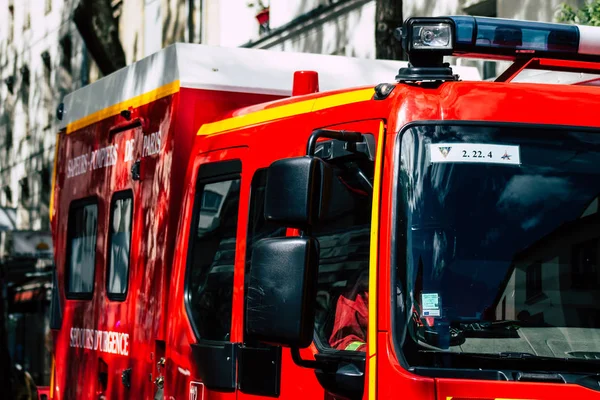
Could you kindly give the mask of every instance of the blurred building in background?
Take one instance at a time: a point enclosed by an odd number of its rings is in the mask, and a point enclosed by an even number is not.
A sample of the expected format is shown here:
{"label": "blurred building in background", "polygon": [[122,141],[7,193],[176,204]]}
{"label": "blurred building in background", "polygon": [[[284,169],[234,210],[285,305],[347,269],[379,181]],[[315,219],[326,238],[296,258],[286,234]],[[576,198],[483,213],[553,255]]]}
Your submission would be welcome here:
{"label": "blurred building in background", "polygon": [[[47,328],[48,289],[51,282],[52,261],[48,214],[57,126],[56,110],[64,95],[176,42],[191,42],[219,46],[238,46],[284,51],[309,52],[368,58],[387,53],[377,48],[390,41],[388,32],[400,21],[411,16],[454,15],[465,14],[546,21],[552,21],[561,0],[272,0],[126,0],[0,0],[0,264],[9,282],[7,293],[10,348],[14,359],[30,371],[38,384],[48,384],[48,359],[43,346]],[[494,63],[478,62],[483,78],[490,78],[502,72]],[[579,7],[585,0],[564,0]]]}

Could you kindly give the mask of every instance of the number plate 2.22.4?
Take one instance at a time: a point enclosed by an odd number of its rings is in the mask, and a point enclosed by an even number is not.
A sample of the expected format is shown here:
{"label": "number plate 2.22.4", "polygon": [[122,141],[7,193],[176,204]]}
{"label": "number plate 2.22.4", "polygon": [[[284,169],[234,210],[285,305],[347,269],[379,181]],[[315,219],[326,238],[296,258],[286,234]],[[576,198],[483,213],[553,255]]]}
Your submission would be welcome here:
{"label": "number plate 2.22.4", "polygon": [[432,163],[478,163],[501,164],[520,165],[520,146],[512,145],[483,144],[469,143],[437,143],[435,144],[430,144],[430,154]]}

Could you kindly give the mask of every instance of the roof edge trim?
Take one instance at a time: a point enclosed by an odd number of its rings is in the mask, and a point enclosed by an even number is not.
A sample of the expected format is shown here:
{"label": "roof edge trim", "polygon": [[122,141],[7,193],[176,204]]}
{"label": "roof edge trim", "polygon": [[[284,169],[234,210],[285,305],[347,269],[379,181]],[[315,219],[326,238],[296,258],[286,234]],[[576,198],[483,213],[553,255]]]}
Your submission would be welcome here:
{"label": "roof edge trim", "polygon": [[179,92],[180,88],[180,81],[178,80],[164,85],[158,88],[100,110],[83,118],[68,124],[67,125],[66,133],[69,134],[92,124],[113,116],[118,115],[121,111],[130,107],[135,108],[148,104],[159,99]]}

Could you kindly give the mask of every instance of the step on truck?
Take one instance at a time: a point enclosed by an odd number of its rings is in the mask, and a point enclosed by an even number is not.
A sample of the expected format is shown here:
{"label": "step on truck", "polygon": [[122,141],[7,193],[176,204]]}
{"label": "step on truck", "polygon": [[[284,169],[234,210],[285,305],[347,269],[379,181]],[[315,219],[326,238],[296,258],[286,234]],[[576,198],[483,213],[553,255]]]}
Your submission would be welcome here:
{"label": "step on truck", "polygon": [[[461,16],[407,19],[400,31],[408,62],[174,44],[67,96],[58,111],[61,129],[58,133],[50,210],[56,263],[50,320],[54,341],[51,399],[114,399],[127,398],[211,400],[292,399],[600,399],[600,211],[600,118],[600,28]],[[474,68],[445,64],[445,56],[512,61],[494,81],[482,81]]]}

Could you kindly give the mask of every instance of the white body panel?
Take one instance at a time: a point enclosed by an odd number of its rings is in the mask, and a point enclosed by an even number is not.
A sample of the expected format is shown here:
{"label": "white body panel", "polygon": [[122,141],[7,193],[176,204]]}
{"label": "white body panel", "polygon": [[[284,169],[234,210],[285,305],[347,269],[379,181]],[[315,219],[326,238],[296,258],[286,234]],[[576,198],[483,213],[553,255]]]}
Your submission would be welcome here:
{"label": "white body panel", "polygon": [[[303,53],[281,52],[253,49],[216,47],[196,44],[182,44],[178,43],[170,46],[68,95],[64,99],[65,115],[60,125],[61,130],[72,123],[98,111],[159,88],[178,80],[180,87],[201,89],[291,96],[294,72],[300,70],[313,70],[318,72],[320,91],[325,91],[377,84],[384,82],[393,82],[399,68],[406,66],[406,62],[382,60],[376,60]],[[481,80],[478,69],[472,67],[454,67],[455,73],[459,74],[463,80]]]}

